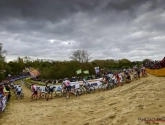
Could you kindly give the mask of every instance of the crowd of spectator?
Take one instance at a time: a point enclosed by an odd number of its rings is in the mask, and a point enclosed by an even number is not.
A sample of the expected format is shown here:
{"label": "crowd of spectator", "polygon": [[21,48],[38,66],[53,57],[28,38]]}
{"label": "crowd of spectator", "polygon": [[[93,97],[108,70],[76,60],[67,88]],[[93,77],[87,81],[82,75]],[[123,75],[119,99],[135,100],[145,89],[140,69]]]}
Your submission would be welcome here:
{"label": "crowd of spectator", "polygon": [[165,56],[162,60],[158,61],[158,60],[146,62],[145,65],[146,68],[153,69],[157,69],[164,68],[165,66]]}
{"label": "crowd of spectator", "polygon": [[[6,80],[5,80],[1,82],[0,85],[0,103],[4,98],[5,96],[5,102],[4,102],[6,106],[6,103],[10,100],[11,94],[10,89],[11,91],[10,82]],[[1,102],[0,109],[0,114],[2,111],[3,106]]]}
{"label": "crowd of spectator", "polygon": [[[0,83],[0,114],[2,111],[3,106],[7,104],[7,102],[9,102],[11,95],[11,88],[12,90],[11,84],[14,83],[15,80],[21,79],[25,78],[29,76],[29,74],[24,74],[22,75],[23,74],[19,75],[11,76],[9,75],[4,81],[3,79]],[[5,99],[5,103],[4,101]],[[2,102],[3,100],[3,104]]]}

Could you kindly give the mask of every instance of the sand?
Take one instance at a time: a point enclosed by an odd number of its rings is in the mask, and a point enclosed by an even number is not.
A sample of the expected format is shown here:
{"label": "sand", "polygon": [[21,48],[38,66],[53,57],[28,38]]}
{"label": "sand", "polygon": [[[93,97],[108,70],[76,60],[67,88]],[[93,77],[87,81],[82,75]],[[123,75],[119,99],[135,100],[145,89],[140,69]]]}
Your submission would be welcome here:
{"label": "sand", "polygon": [[139,121],[138,118],[152,117],[156,118],[165,117],[165,77],[156,77],[150,74],[148,77],[137,80],[129,84],[123,85],[125,86],[118,87],[112,90],[97,92],[93,94],[86,94],[81,96],[77,98],[75,96],[71,96],[71,98],[67,100],[65,97],[59,98],[54,98],[51,100],[47,101],[44,99],[30,102],[30,96],[31,92],[26,86],[22,85],[23,91],[25,94],[25,98],[20,100],[16,100],[14,95],[12,95],[12,98],[5,111],[1,114],[0,119],[0,125],[164,125],[165,122],[149,122]]}

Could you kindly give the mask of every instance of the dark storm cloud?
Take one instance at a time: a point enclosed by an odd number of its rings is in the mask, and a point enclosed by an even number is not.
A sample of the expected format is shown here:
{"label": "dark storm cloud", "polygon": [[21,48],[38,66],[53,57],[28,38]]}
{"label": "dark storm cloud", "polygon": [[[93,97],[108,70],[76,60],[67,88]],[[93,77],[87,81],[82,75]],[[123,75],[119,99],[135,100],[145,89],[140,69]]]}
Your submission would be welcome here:
{"label": "dark storm cloud", "polygon": [[119,11],[123,11],[127,10],[131,12],[134,8],[138,7],[147,2],[150,2],[151,4],[148,8],[148,10],[157,9],[161,4],[162,6],[165,2],[162,0],[161,1],[155,0],[123,0],[1,0],[0,3],[0,11],[1,19],[20,18],[27,20],[29,19],[36,20],[41,20],[58,21],[62,18],[66,18],[70,16],[72,14],[79,12],[83,12],[88,13],[93,11],[94,12],[98,12],[97,9],[100,12],[110,10]]}
{"label": "dark storm cloud", "polygon": [[69,13],[74,13],[80,11],[87,11],[92,9],[93,6],[94,8],[96,2],[93,3],[95,4],[87,4],[90,2],[86,1],[86,2],[78,0],[1,0],[0,2],[1,14],[1,18],[7,19],[11,17],[15,18],[19,18],[37,20],[46,20],[53,21],[53,22],[57,20],[57,21],[63,17],[67,17],[71,14]]}
{"label": "dark storm cloud", "polygon": [[89,51],[93,59],[101,59],[114,58],[116,59],[127,58],[131,60],[140,60],[148,57],[160,59],[163,53],[165,53],[163,46],[165,46],[164,40],[165,24],[164,26],[165,18],[165,0],[0,0],[0,37],[5,49],[7,49],[10,55],[10,59],[13,55],[26,56],[64,60],[68,59],[70,53],[75,50],[80,49],[85,49]]}

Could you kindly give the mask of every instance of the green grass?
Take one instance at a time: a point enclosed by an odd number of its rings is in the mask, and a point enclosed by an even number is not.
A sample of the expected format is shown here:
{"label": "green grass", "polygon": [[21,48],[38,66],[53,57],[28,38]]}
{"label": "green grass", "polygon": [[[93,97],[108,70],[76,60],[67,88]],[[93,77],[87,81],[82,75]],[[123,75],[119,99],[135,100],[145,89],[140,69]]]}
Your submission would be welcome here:
{"label": "green grass", "polygon": [[[47,84],[45,82],[41,82],[35,81],[29,79],[25,79],[27,80],[23,80],[30,85],[32,84],[30,83],[33,83],[41,86],[45,86]],[[56,84],[55,85],[61,85],[63,83],[58,83]],[[50,86],[55,84],[50,83],[49,83]]]}

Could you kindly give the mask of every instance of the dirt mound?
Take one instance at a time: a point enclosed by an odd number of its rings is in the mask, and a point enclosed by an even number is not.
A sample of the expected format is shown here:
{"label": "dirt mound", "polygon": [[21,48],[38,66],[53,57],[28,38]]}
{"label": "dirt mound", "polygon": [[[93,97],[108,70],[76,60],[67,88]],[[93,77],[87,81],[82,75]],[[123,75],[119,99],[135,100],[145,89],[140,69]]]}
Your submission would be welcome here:
{"label": "dirt mound", "polygon": [[149,76],[117,88],[108,91],[98,92],[94,94],[86,94],[77,98],[73,96],[68,100],[64,98],[55,98],[49,101],[41,100],[30,102],[30,96],[31,92],[28,88],[22,85],[23,90],[25,94],[25,98],[22,100],[17,100],[13,97],[7,108],[0,118],[1,125],[66,125],[74,125],[72,124],[79,125],[134,125],[153,124],[162,125],[165,123],[158,121],[145,123],[140,121],[140,119],[145,118],[162,118],[164,114],[165,110],[165,98],[164,100],[165,78],[163,77],[157,77],[150,75]]}

